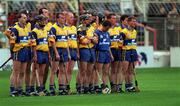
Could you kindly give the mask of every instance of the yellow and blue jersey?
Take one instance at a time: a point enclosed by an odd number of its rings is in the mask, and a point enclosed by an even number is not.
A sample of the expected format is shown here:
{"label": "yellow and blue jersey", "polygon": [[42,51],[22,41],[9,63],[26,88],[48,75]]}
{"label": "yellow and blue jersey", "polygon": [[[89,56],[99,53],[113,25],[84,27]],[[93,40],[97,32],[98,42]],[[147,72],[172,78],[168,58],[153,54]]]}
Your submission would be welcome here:
{"label": "yellow and blue jersey", "polygon": [[36,50],[38,51],[42,51],[46,52],[49,51],[48,42],[48,34],[47,30],[44,29],[34,28],[31,33],[31,38],[32,38],[34,42],[32,42],[33,44],[31,45],[36,46]]}
{"label": "yellow and blue jersey", "polygon": [[[52,22],[49,22],[45,25],[44,30],[46,30],[48,33],[49,35],[49,32],[52,26],[53,26]],[[51,43],[49,43],[49,47],[53,46],[51,44]]]}
{"label": "yellow and blue jersey", "polygon": [[135,29],[131,29],[125,28],[121,31],[121,37],[122,35],[124,42],[123,40],[123,45],[122,49],[125,50],[129,50],[138,48],[137,47],[137,40],[136,42],[137,31]]}
{"label": "yellow and blue jersey", "polygon": [[57,23],[55,23],[50,30],[49,35],[49,41],[51,42],[55,42],[56,47],[59,48],[68,48],[68,39],[67,28],[64,26],[62,26]]}
{"label": "yellow and blue jersey", "polygon": [[23,27],[22,27],[18,24],[17,24],[11,29],[11,33],[12,31],[14,38],[15,36],[15,42],[13,50],[13,52],[16,52],[25,47],[29,46],[30,42],[30,36],[28,35],[29,31],[28,27],[27,26]]}
{"label": "yellow and blue jersey", "polygon": [[[9,44],[14,44],[15,42],[14,36],[12,36],[11,29],[14,29],[12,28],[16,25],[18,25],[18,23],[17,21],[14,25],[14,26],[10,26],[4,33],[4,35],[8,37],[9,41]],[[26,27],[28,30],[28,32],[31,32],[31,23],[28,22],[26,25]]]}
{"label": "yellow and blue jersey", "polygon": [[117,49],[122,46],[122,41],[120,40],[121,38],[120,37],[120,33],[122,30],[123,29],[119,26],[115,26],[115,27],[110,28],[108,31],[110,35],[111,43],[111,48],[113,48]]}
{"label": "yellow and blue jersey", "polygon": [[[25,25],[29,32],[31,32],[31,23],[29,22]],[[19,24],[18,23],[18,22],[15,22],[14,26]]]}
{"label": "yellow and blue jersey", "polygon": [[86,44],[82,44],[85,42],[89,39],[90,39],[94,36],[94,32],[96,28],[91,25],[89,27],[85,27],[85,29],[83,26],[79,27],[78,32],[78,33],[81,37],[80,36],[80,41],[79,48],[93,48],[94,46],[94,44],[92,43]]}
{"label": "yellow and blue jersey", "polygon": [[100,30],[97,29],[95,32],[99,39],[98,40],[98,44],[96,45],[96,49],[99,51],[109,51],[111,42],[110,41],[110,36],[108,32],[104,32]]}
{"label": "yellow and blue jersey", "polygon": [[53,25],[52,22],[48,22],[45,26],[44,29],[48,31],[48,33]]}
{"label": "yellow and blue jersey", "polygon": [[27,28],[30,33],[31,31],[31,23],[28,22],[26,25]]}
{"label": "yellow and blue jersey", "polygon": [[77,28],[74,26],[67,26],[66,25],[65,30],[67,30],[68,38],[68,42],[69,48],[71,48],[76,49],[77,47]]}
{"label": "yellow and blue jersey", "polygon": [[[26,25],[27,28],[29,33],[31,32],[31,23],[29,21]],[[27,46],[32,46],[31,43]]]}

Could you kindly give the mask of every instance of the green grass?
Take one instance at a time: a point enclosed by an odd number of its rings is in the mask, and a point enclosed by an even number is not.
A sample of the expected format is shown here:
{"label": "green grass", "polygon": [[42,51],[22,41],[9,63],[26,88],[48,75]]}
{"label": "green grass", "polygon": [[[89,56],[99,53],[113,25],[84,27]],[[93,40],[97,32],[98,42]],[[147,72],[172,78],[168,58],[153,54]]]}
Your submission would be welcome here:
{"label": "green grass", "polygon": [[[14,97],[9,97],[9,80],[10,72],[8,71],[4,72],[0,72],[0,106],[55,106],[53,105],[60,106],[80,106],[78,105],[87,106],[139,106],[179,106],[180,104],[180,69],[178,68],[157,68],[155,69],[137,69],[139,85],[142,92],[138,93],[128,93],[120,94],[98,95],[75,95],[65,96],[43,97],[18,97],[12,98]],[[75,85],[75,80],[72,80],[72,85]],[[74,77],[76,73],[74,71]]]}

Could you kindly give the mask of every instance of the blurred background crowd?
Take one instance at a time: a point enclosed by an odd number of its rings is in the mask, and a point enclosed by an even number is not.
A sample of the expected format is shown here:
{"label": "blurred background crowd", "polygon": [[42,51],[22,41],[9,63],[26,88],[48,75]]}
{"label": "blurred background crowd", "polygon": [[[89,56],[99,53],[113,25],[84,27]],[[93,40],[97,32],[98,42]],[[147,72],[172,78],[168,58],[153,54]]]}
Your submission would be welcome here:
{"label": "blurred background crowd", "polygon": [[152,27],[156,29],[157,33],[146,32],[145,29],[141,28],[142,27],[137,28],[138,30],[138,35],[137,42],[138,40],[138,45],[143,46],[150,45],[154,45],[154,43],[157,43],[157,47],[154,49],[159,50],[169,50],[170,46],[175,47],[173,46],[177,46],[180,47],[180,0],[98,0],[100,1],[94,0],[40,0],[42,1],[36,0],[0,0],[0,48],[1,48],[7,47],[6,39],[3,35],[2,32],[9,26],[13,24],[16,20],[16,15],[19,10],[24,9],[28,10],[30,14],[30,19],[28,20],[32,20],[37,13],[38,15],[38,9],[44,7],[46,7],[50,12],[50,18],[53,23],[55,18],[55,13],[57,13],[63,11],[70,11],[74,13],[76,17],[74,24],[78,25],[78,16],[88,10],[95,10],[99,12],[103,13],[106,15],[112,12],[116,13],[117,17],[118,20],[122,14],[134,15],[138,17],[138,21],[147,24]]}

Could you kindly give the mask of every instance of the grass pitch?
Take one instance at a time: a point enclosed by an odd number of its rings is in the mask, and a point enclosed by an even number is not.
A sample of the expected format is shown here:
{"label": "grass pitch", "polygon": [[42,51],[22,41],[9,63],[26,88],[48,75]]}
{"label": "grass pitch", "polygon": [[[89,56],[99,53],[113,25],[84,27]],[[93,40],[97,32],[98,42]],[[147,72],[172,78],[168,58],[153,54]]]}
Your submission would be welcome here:
{"label": "grass pitch", "polygon": [[[86,106],[179,106],[180,104],[180,68],[158,68],[154,69],[137,69],[137,77],[141,91],[140,93],[132,93],[114,94],[102,95],[104,94],[96,95],[98,94],[90,95],[70,95],[66,96],[40,97],[10,97],[9,94],[9,81],[10,71],[8,71],[0,72],[0,106],[81,106],[79,105]],[[73,91],[74,89],[75,91],[75,78],[76,72],[74,72],[73,75],[73,79],[71,83]]]}

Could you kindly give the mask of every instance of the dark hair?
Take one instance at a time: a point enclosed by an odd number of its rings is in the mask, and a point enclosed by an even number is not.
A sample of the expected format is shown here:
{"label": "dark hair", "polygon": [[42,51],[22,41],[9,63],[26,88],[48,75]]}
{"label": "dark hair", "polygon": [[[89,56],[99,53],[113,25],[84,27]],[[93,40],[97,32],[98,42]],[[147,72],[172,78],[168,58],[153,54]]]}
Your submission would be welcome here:
{"label": "dark hair", "polygon": [[16,19],[17,19],[21,18],[21,14],[23,13],[19,13],[16,15]]}
{"label": "dark hair", "polygon": [[20,10],[16,16],[17,19],[21,18],[22,13],[23,14],[27,15],[28,13],[28,11],[24,9],[23,9],[21,10]]}
{"label": "dark hair", "polygon": [[42,8],[40,8],[39,11],[39,15],[43,14],[43,9],[47,9],[46,10],[48,9],[44,7]]}
{"label": "dark hair", "polygon": [[115,13],[109,13],[111,14],[107,15],[107,19],[109,19],[113,16],[117,16],[116,15]]}
{"label": "dark hair", "polygon": [[59,15],[63,15],[65,13],[62,12],[58,12],[60,13],[56,13],[56,18],[59,18]]}
{"label": "dark hair", "polygon": [[98,14],[97,12],[97,15],[99,19],[99,23],[101,24],[105,19],[105,18],[104,14],[99,12]]}
{"label": "dark hair", "polygon": [[19,13],[26,14],[26,15],[30,12],[28,10],[22,9],[22,11],[21,9]]}
{"label": "dark hair", "polygon": [[124,21],[124,20],[130,16],[127,15],[122,15],[120,18],[120,22]]}
{"label": "dark hair", "polygon": [[83,21],[90,18],[89,15],[85,14],[80,16],[80,21]]}
{"label": "dark hair", "polygon": [[137,17],[132,16],[128,17],[128,21],[132,21],[133,19],[137,19],[135,18]]}
{"label": "dark hair", "polygon": [[111,22],[108,21],[108,20],[104,20],[106,21],[103,21],[101,25],[104,27],[109,27],[107,26],[111,27]]}
{"label": "dark hair", "polygon": [[38,15],[36,16],[35,16],[34,20],[35,22],[39,22],[45,20],[46,18],[46,17],[42,15]]}

